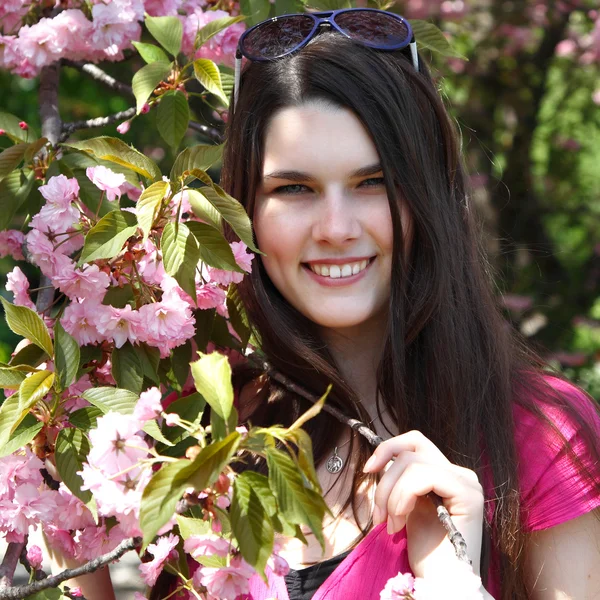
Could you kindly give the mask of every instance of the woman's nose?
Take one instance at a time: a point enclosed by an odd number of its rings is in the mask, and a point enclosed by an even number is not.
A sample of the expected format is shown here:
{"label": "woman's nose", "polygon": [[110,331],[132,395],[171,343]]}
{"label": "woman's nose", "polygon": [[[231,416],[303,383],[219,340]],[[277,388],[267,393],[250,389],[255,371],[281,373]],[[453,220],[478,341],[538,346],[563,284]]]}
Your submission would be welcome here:
{"label": "woman's nose", "polygon": [[327,242],[331,244],[340,245],[358,238],[362,230],[357,208],[349,197],[341,190],[326,191],[318,201],[318,208],[315,212],[315,221],[313,225],[313,238],[318,242]]}

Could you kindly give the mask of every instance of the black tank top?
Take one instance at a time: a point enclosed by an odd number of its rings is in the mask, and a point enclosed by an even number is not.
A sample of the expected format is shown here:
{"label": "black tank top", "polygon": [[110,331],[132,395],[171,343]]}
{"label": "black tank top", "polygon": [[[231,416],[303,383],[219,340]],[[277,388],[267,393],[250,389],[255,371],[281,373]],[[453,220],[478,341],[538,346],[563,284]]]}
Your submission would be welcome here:
{"label": "black tank top", "polygon": [[290,600],[310,600],[319,588],[351,551],[350,550],[326,560],[302,569],[296,570],[291,569],[285,579],[287,589]]}

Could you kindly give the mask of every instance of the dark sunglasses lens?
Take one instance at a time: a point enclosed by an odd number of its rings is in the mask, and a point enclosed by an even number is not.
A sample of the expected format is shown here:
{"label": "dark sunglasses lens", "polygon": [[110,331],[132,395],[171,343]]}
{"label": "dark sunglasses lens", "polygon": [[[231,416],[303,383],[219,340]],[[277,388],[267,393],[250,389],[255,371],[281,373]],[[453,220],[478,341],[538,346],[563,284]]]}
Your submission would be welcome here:
{"label": "dark sunglasses lens", "polygon": [[294,16],[279,18],[273,21],[266,22],[247,34],[243,41],[243,51],[250,59],[263,59],[276,58],[293,50],[307,38],[314,26],[314,18],[304,15],[294,15]]}
{"label": "dark sunglasses lens", "polygon": [[408,29],[404,21],[387,14],[380,12],[365,10],[353,10],[336,15],[335,22],[347,35],[356,40],[379,48],[392,47],[397,47],[403,44],[406,45],[410,42]]}

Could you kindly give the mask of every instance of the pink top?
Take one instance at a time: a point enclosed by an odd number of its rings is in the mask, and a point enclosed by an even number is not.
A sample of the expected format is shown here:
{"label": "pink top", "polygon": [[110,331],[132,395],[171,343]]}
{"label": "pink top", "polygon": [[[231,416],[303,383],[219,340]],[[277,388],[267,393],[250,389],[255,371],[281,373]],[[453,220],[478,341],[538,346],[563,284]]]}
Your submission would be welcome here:
{"label": "pink top", "polygon": [[[600,505],[600,497],[577,476],[575,468],[556,434],[548,429],[541,429],[539,421],[525,409],[515,405],[514,414],[517,449],[519,456],[518,472],[521,490],[523,528],[527,532],[548,528],[585,514]],[[391,536],[387,534],[386,525],[382,523],[374,528],[338,566],[313,596],[313,600],[346,600],[351,597],[366,600],[378,600],[387,580],[400,572],[411,572],[408,559],[405,529]],[[581,439],[576,426],[562,410],[544,407],[545,412],[572,446],[578,457],[600,478],[600,465],[592,463],[589,451]],[[589,423],[594,423],[600,437],[600,421],[589,400],[573,384],[548,376],[548,381],[572,403]],[[284,579],[268,573],[268,586],[256,574],[250,581],[250,592],[243,600],[289,599]],[[495,598],[500,598],[500,586],[497,556],[492,556],[487,591]]]}

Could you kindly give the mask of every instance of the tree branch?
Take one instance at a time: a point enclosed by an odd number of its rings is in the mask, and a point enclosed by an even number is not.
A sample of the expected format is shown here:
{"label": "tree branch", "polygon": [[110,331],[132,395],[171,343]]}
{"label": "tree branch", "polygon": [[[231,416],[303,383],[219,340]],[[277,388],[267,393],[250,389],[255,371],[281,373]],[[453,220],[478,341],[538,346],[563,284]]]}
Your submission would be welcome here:
{"label": "tree branch", "polygon": [[62,62],[67,66],[74,68],[88,75],[92,78],[106,86],[106,87],[127,96],[133,97],[133,90],[130,86],[117,80],[95,65],[90,63],[74,62],[76,61],[63,60]]}
{"label": "tree branch", "polygon": [[14,573],[22,551],[25,547],[27,542],[27,536],[25,536],[25,540],[22,542],[13,542],[9,543],[1,565],[0,566],[0,597],[6,590],[11,589]]}
{"label": "tree branch", "polygon": [[223,142],[223,137],[222,133],[215,128],[213,128],[195,121],[189,121],[189,128],[190,128],[201,133],[213,141],[219,144]]}
{"label": "tree branch", "polygon": [[124,121],[136,115],[136,109],[134,106],[123,111],[118,112],[112,115],[90,119],[77,121],[69,123],[63,124],[60,139],[61,142],[65,141],[71,134],[77,130],[84,129],[89,129],[109,125],[119,121]]}
{"label": "tree branch", "polygon": [[127,552],[132,550],[142,542],[141,538],[137,537],[127,539],[120,543],[114,550],[94,559],[79,567],[71,569],[67,569],[58,574],[30,584],[26,585],[4,588],[0,588],[0,599],[15,600],[21,599],[29,596],[39,591],[50,588],[55,588],[65,581],[77,577],[91,573],[108,564],[118,559]]}

